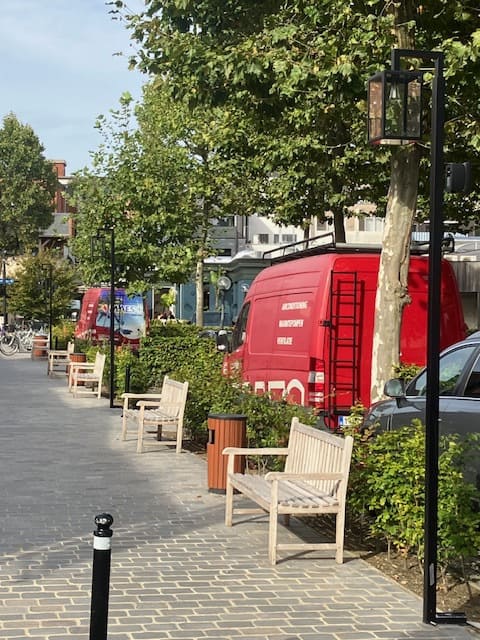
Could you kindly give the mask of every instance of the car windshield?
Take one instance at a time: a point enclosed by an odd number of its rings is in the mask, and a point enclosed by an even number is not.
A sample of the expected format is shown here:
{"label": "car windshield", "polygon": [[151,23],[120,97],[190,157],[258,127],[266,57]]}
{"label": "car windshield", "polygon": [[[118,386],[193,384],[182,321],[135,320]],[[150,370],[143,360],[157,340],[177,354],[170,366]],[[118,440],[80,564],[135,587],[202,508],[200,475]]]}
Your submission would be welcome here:
{"label": "car windshield", "polygon": [[466,384],[465,389],[463,394],[465,397],[476,398],[480,398],[480,357],[477,358],[472,368],[470,375]]}
{"label": "car windshield", "polygon": [[[465,368],[466,364],[478,347],[475,345],[467,345],[447,353],[440,358],[439,367],[440,395],[454,395],[459,378]],[[418,377],[411,382],[407,389],[406,396],[425,396],[426,392],[426,381],[427,377],[425,369]]]}

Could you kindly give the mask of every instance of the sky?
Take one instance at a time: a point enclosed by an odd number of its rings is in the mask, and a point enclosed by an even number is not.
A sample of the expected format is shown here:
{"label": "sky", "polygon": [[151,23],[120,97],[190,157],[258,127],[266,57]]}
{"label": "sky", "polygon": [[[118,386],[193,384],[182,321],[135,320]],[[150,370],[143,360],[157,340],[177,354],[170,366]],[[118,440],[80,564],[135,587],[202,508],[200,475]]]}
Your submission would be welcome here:
{"label": "sky", "polygon": [[[134,51],[129,32],[122,22],[112,19],[104,0],[1,0],[0,27],[0,118],[13,112],[21,123],[30,125],[45,149],[44,154],[48,160],[66,160],[68,175],[90,164],[90,151],[97,149],[102,140],[94,125],[98,115],[108,115],[109,111],[119,106],[119,97],[127,90],[136,98],[141,97],[141,87],[147,80],[140,72],[128,70],[128,58]],[[128,7],[137,14],[144,6],[142,0],[129,0]]]}

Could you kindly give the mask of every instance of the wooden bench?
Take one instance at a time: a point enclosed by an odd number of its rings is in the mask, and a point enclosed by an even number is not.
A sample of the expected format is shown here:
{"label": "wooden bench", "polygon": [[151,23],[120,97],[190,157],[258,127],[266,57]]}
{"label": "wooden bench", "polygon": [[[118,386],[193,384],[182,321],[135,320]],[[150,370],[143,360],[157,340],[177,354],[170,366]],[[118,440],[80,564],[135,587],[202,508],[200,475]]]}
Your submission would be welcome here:
{"label": "wooden bench", "polygon": [[[188,382],[182,383],[165,376],[160,394],[143,394],[125,393],[121,395],[124,400],[122,419],[122,440],[126,440],[129,419],[135,421],[137,425],[137,453],[143,453],[144,449],[143,441],[146,427],[153,426],[157,428],[157,441],[161,440],[163,427],[173,427],[176,432],[176,452],[180,453],[182,448],[184,415],[188,391]],[[135,400],[135,406],[131,407],[131,402]]]}
{"label": "wooden bench", "polygon": [[47,367],[47,375],[52,375],[60,369],[65,373],[67,365],[70,363],[70,357],[74,350],[74,341],[69,341],[65,350],[48,350],[47,354],[48,358]]}
{"label": "wooden bench", "polygon": [[103,373],[106,355],[97,351],[94,363],[70,363],[69,384],[69,389],[73,394],[74,398],[78,395],[89,395],[93,394],[100,398],[102,387]]}
{"label": "wooden bench", "polygon": [[[261,508],[236,508],[235,513],[242,514],[264,512],[269,513],[269,534],[268,551],[271,564],[276,564],[278,550],[298,550],[336,549],[336,563],[343,563],[345,503],[353,441],[351,435],[344,438],[301,424],[297,418],[292,418],[288,448],[262,448],[256,449],[227,447],[222,453],[228,455],[225,524],[231,527],[234,508],[234,490],[245,495]],[[285,524],[288,525],[290,516],[314,516],[320,514],[336,514],[336,532],[335,543],[298,543],[278,544],[277,539],[277,521],[280,514],[285,515]],[[285,470],[281,472],[269,472],[264,476],[252,473],[234,473],[234,462],[237,455],[252,456],[275,455],[286,456]]]}

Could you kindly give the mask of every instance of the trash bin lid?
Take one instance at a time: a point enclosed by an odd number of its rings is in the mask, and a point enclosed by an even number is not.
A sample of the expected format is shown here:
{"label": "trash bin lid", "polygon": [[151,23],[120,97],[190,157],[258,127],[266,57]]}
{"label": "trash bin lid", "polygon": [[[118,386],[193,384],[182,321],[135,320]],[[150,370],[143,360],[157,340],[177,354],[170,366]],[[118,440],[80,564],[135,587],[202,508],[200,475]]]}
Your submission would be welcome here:
{"label": "trash bin lid", "polygon": [[207,418],[220,419],[245,419],[246,421],[247,416],[243,414],[238,414],[218,413],[209,413]]}

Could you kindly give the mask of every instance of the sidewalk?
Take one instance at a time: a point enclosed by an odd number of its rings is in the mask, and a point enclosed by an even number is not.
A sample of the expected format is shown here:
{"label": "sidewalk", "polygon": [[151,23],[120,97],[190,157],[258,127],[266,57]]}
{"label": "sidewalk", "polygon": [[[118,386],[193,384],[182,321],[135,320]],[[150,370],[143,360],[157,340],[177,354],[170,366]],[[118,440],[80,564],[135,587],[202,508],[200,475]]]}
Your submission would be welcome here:
{"label": "sidewalk", "polygon": [[[207,492],[205,460],[191,453],[174,454],[174,447],[137,455],[134,440],[120,442],[120,409],[109,409],[108,399],[71,398],[64,377],[47,378],[45,361],[31,361],[28,356],[0,357],[0,515],[0,639],[87,640],[89,632],[93,516],[106,511],[114,516],[108,640],[362,640],[366,639],[469,640],[480,636],[469,627],[423,625],[421,599],[407,592],[368,564],[347,554],[345,563],[337,566],[332,558],[310,553],[269,566],[267,556],[267,526],[265,517],[226,528],[223,523],[224,496]],[[302,536],[311,533],[292,518],[292,529]]]}

